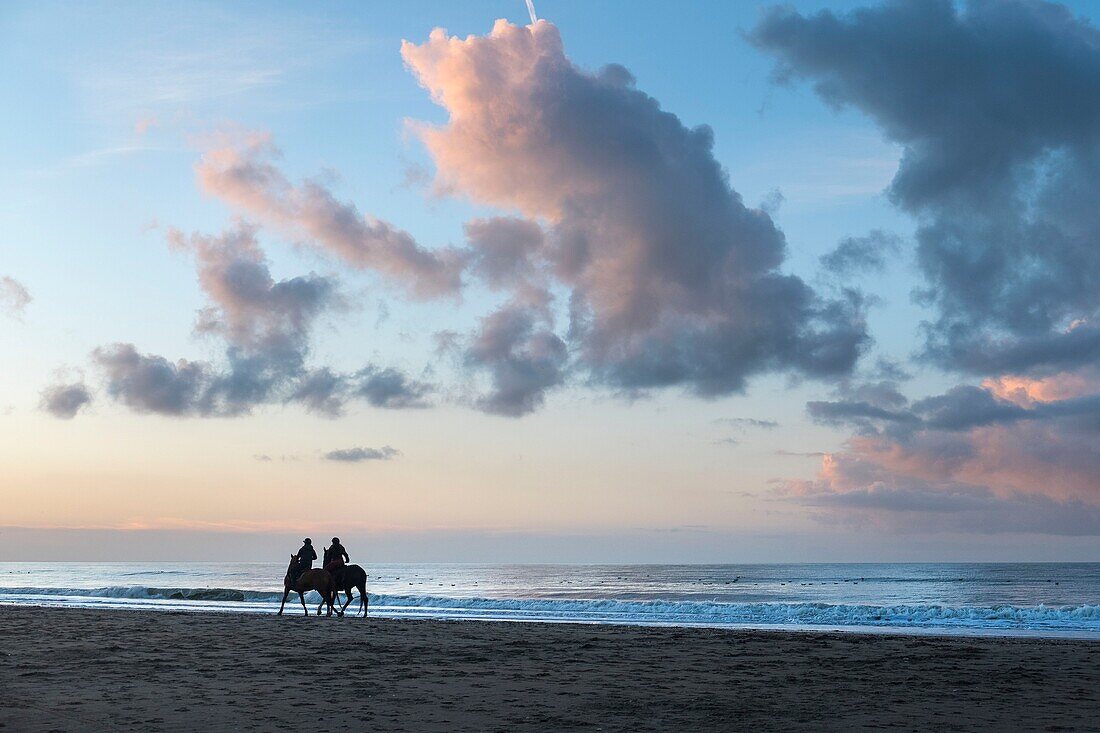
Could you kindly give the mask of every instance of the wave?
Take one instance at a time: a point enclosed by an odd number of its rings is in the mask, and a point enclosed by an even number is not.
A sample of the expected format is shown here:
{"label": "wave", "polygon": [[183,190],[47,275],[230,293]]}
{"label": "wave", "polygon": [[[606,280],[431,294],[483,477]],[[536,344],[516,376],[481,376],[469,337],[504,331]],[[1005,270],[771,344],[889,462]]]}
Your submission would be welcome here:
{"label": "wave", "polygon": [[0,600],[7,596],[44,596],[78,598],[184,600],[195,601],[252,602],[279,601],[282,597],[282,592],[257,591],[226,588],[161,588],[138,586],[111,586],[98,588],[48,588],[26,587],[0,588]]}
{"label": "wave", "polygon": [[[599,599],[579,600],[388,595],[368,594],[369,604],[387,615],[530,620],[537,621],[588,621],[639,624],[796,626],[1003,629],[1086,631],[1100,633],[1100,605],[1058,606],[1011,606],[879,605],[808,603],[744,603],[705,601]],[[198,601],[227,605],[239,603],[268,607],[281,601],[283,592],[226,588],[160,588],[137,586],[112,586],[100,588],[0,588],[0,602],[72,601],[75,606],[85,601],[175,601],[184,607]],[[307,602],[319,603],[318,594],[307,594]]]}

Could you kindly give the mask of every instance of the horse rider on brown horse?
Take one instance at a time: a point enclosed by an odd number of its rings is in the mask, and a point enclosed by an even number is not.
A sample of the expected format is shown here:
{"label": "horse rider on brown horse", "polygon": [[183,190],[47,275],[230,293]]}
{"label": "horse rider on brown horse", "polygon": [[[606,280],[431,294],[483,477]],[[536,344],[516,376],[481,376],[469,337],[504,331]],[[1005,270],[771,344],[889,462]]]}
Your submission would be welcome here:
{"label": "horse rider on brown horse", "polygon": [[334,578],[338,578],[345,565],[350,559],[346,550],[340,542],[339,538],[333,536],[331,546],[325,550],[323,568],[332,574]]}
{"label": "horse rider on brown horse", "polygon": [[296,554],[297,560],[297,566],[295,578],[302,573],[311,569],[313,561],[317,559],[317,555],[310,538],[305,538],[302,546]]}

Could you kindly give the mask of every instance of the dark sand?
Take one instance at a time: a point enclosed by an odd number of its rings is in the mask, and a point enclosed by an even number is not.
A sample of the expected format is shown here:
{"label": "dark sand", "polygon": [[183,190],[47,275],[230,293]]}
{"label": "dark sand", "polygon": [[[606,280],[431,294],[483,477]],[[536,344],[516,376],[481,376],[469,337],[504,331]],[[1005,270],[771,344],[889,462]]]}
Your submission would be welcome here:
{"label": "dark sand", "polygon": [[0,606],[0,726],[13,731],[127,730],[371,730],[375,731],[904,730],[1100,730],[1100,641],[956,638],[471,622],[402,621],[28,608]]}

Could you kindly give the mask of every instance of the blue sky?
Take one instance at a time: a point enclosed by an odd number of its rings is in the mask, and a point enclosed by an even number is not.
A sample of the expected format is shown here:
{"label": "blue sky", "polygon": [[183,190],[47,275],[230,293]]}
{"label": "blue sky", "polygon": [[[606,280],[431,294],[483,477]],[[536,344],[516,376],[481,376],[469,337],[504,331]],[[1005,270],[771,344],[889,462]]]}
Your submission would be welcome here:
{"label": "blue sky", "polygon": [[[169,229],[215,235],[252,214],[200,189],[194,169],[217,135],[264,131],[282,153],[275,163],[290,182],[318,179],[340,200],[406,231],[427,249],[466,246],[465,223],[474,218],[518,213],[470,192],[439,194],[430,185],[438,166],[409,121],[446,125],[449,111],[435,102],[401,58],[401,40],[423,45],[437,26],[460,38],[486,35],[497,17],[525,26],[526,6],[509,2],[274,5],[264,4],[8,4],[0,13],[0,84],[11,101],[0,114],[0,275],[17,279],[34,300],[0,318],[0,484],[11,494],[0,523],[28,543],[40,536],[72,553],[96,552],[88,532],[122,533],[155,549],[158,532],[193,533],[196,557],[212,545],[249,555],[306,531],[328,532],[323,508],[296,513],[298,502],[338,501],[361,509],[362,523],[346,530],[381,559],[624,560],[623,545],[645,560],[1096,559],[1097,531],[1038,531],[1010,523],[973,533],[959,524],[924,523],[898,536],[899,516],[843,516],[831,502],[842,489],[810,489],[811,500],[791,501],[784,482],[813,480],[823,472],[820,453],[844,452],[850,438],[867,438],[866,426],[812,418],[805,403],[848,399],[841,391],[883,381],[875,362],[888,358],[911,375],[896,387],[912,400],[1006,375],[1042,379],[1069,371],[961,373],[921,357],[921,322],[936,319],[935,306],[914,302],[910,292],[927,284],[916,262],[914,232],[921,218],[886,195],[905,147],[859,99],[833,107],[812,89],[818,68],[798,68],[790,84],[775,81],[777,57],[798,66],[797,51],[746,39],[765,19],[768,6],[737,3],[538,2],[539,15],[556,26],[569,61],[588,74],[612,62],[628,68],[640,89],[689,128],[707,124],[714,132],[713,156],[749,209],[763,206],[786,240],[782,267],[824,295],[837,288],[818,261],[842,240],[880,229],[898,236],[880,271],[849,272],[839,280],[864,292],[869,345],[848,372],[817,379],[782,368],[754,372],[745,390],[702,400],[683,384],[628,394],[576,367],[536,411],[518,418],[483,414],[470,401],[487,377],[437,349],[439,332],[466,334],[505,297],[474,282],[458,298],[419,303],[376,273],[350,267],[299,236],[264,225],[257,238],[276,281],[312,272],[339,281],[344,303],[319,318],[310,335],[310,362],[351,373],[367,362],[388,365],[435,387],[430,409],[394,410],[355,406],[337,419],[308,413],[296,404],[265,404],[239,417],[186,417],[136,413],[116,398],[88,355],[108,343],[132,343],[143,353],[217,363],[225,345],[195,333],[196,313],[209,304],[190,255],[167,246]],[[72,419],[57,419],[42,408],[44,391],[57,383],[86,385],[94,399]],[[1022,489],[970,473],[936,489],[1016,497]],[[401,452],[393,459],[341,465],[323,458],[330,450],[386,445]],[[1053,500],[1094,506],[1100,495],[1075,484]],[[841,14],[860,3],[796,3],[803,18],[825,7]],[[1072,4],[1074,12],[1092,16],[1094,4]]]}

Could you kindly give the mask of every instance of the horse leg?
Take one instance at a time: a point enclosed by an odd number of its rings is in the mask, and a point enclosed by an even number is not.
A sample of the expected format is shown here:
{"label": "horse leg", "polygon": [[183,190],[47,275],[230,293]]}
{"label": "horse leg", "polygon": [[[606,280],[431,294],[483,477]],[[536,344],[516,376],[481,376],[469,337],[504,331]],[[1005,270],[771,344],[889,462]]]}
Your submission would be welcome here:
{"label": "horse leg", "polygon": [[[345,591],[347,598],[346,602],[342,605],[341,610],[342,612],[345,611],[352,601],[353,597],[352,588],[346,588]],[[337,601],[339,601],[339,597],[337,592]]]}
{"label": "horse leg", "polygon": [[358,587],[360,595],[360,602],[362,614],[365,619],[367,615],[367,610],[368,600],[366,591],[365,584]]}
{"label": "horse leg", "polygon": [[308,609],[304,601],[304,596],[302,591],[298,591],[302,607],[303,607],[304,615],[308,617],[309,615]]}
{"label": "horse leg", "polygon": [[290,589],[285,589],[283,598],[280,607],[279,611],[277,615],[282,615],[284,609],[285,603],[289,595]]}

